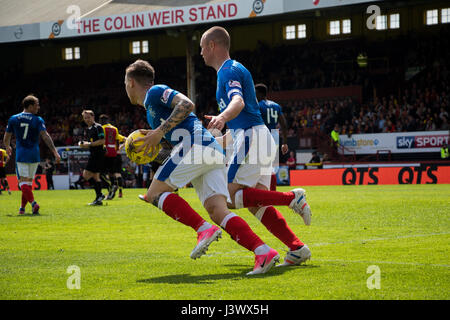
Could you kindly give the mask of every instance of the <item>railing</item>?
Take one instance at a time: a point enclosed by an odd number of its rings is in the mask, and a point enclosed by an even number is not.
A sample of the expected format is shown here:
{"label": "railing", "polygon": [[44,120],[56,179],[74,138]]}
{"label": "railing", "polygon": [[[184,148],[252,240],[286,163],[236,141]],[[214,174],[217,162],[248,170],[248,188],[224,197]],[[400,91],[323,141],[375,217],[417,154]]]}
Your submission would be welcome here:
{"label": "railing", "polygon": [[[351,150],[341,145],[339,145],[337,149],[339,155],[341,159],[341,161],[345,161],[347,160],[352,161],[356,161],[356,152],[353,150]],[[350,159],[346,159],[346,153],[345,153],[346,151],[348,155],[349,154]]]}
{"label": "railing", "polygon": [[378,150],[376,153],[376,160],[379,161],[379,155],[382,154],[388,154],[388,161],[391,161],[391,150]]}
{"label": "railing", "polygon": [[[332,147],[331,137],[328,135],[322,132],[317,128],[302,128],[298,130],[299,142],[299,147],[315,149],[319,152],[323,154],[328,154],[329,160],[340,161],[356,161],[356,152],[347,148],[342,146],[338,146],[337,148]],[[344,151],[350,154],[350,156],[346,156]]]}

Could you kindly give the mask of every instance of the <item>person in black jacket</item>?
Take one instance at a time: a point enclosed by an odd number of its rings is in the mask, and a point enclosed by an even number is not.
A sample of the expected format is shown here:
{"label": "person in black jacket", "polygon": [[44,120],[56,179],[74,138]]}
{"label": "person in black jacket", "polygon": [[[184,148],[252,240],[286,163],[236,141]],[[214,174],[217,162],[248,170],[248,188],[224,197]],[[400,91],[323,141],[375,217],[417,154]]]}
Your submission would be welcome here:
{"label": "person in black jacket", "polygon": [[85,141],[80,141],[79,146],[82,148],[89,148],[90,152],[90,156],[87,164],[83,172],[83,178],[87,181],[94,187],[96,194],[95,200],[88,205],[103,205],[102,201],[105,197],[101,191],[102,186],[101,184],[100,173],[104,164],[104,144],[105,142],[104,131],[101,125],[95,122],[95,113],[91,110],[84,110],[82,113],[83,119],[88,127],[85,132]]}
{"label": "person in black jacket", "polygon": [[53,175],[55,167],[55,166],[52,161],[48,158],[47,158],[44,166],[46,177],[47,182],[47,186],[48,190],[54,190]]}

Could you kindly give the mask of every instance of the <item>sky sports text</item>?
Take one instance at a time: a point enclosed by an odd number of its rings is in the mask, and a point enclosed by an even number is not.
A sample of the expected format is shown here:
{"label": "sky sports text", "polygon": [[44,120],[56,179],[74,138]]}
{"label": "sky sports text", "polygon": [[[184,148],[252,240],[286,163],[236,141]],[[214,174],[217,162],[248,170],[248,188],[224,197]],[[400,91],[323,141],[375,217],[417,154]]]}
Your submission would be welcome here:
{"label": "sky sports text", "polygon": [[398,149],[425,148],[439,148],[445,145],[448,145],[449,141],[449,135],[429,135],[427,136],[402,136],[396,138],[397,146]]}

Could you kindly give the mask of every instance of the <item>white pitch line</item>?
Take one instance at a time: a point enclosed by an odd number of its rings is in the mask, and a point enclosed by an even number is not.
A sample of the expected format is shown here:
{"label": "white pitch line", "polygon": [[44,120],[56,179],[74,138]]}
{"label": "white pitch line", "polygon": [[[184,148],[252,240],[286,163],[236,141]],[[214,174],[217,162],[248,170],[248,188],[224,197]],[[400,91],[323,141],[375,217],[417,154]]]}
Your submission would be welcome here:
{"label": "white pitch line", "polygon": [[423,237],[435,236],[442,235],[446,235],[450,234],[450,232],[443,232],[441,233],[420,234],[414,235],[408,235],[392,237],[375,238],[369,239],[360,239],[356,240],[344,241],[326,243],[322,243],[308,244],[309,247],[313,247],[330,245],[341,244],[347,244],[364,242],[375,241],[379,241],[394,240],[410,238]]}
{"label": "white pitch line", "polygon": [[311,261],[335,262],[344,263],[363,263],[372,265],[383,264],[405,265],[419,266],[434,267],[441,267],[450,268],[450,265],[444,264],[425,264],[423,263],[405,262],[381,261],[369,261],[355,260],[357,261],[350,260],[346,260],[334,259],[334,260],[315,258],[311,258]]}
{"label": "white pitch line", "polygon": [[108,4],[112,2],[114,0],[109,0],[99,6],[90,11],[86,13],[81,16],[80,15],[80,19],[85,18],[83,17],[87,16],[92,13],[103,7]]}
{"label": "white pitch line", "polygon": [[[450,234],[450,232],[443,232],[441,233],[420,234],[412,235],[408,235],[393,237],[366,239],[355,240],[327,243],[308,244],[309,247],[314,247],[330,245],[356,243],[360,242],[377,241],[395,240],[400,239],[422,237],[445,235]],[[311,258],[311,261],[337,262],[359,263],[380,264],[393,264],[404,265],[425,266],[446,267],[450,267],[450,265],[444,264],[425,264],[417,263],[399,262],[379,261],[381,262],[363,261],[335,260],[331,260],[316,258]],[[226,252],[214,252],[206,254],[206,256],[224,255],[227,256],[241,257],[248,256],[243,254],[242,255],[242,250],[231,250]]]}

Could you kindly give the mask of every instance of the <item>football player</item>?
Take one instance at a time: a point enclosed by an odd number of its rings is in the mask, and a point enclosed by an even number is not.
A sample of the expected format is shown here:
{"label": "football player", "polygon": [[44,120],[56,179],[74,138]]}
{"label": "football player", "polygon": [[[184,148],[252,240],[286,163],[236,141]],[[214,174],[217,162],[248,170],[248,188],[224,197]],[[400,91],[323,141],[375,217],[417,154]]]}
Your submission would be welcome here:
{"label": "football player", "polygon": [[19,184],[22,194],[21,205],[19,209],[19,214],[24,214],[27,203],[31,204],[33,214],[39,214],[40,205],[35,201],[32,189],[32,185],[40,159],[39,138],[41,137],[52,152],[58,164],[61,158],[57,151],[51,138],[46,129],[44,120],[37,114],[40,108],[39,99],[35,96],[31,94],[24,98],[22,102],[23,112],[10,117],[3,140],[7,151],[10,156],[12,152],[11,139],[13,133],[16,139],[16,171]]}
{"label": "football player", "polygon": [[279,258],[277,251],[267,246],[251,229],[243,219],[228,209],[226,200],[230,201],[226,180],[226,169],[223,148],[203,126],[193,112],[195,107],[193,102],[183,94],[163,84],[154,84],[154,69],[147,61],[137,60],[126,69],[125,82],[126,91],[131,103],[145,108],[147,112],[147,120],[152,130],[145,130],[146,136],[137,140],[144,142],[136,151],[142,151],[146,154],[156,149],[163,137],[174,146],[170,156],[158,169],[146,195],[139,198],[151,203],[175,220],[189,226],[197,232],[197,244],[189,256],[193,259],[201,257],[206,251],[211,243],[219,238],[222,232],[220,228],[207,222],[182,198],[173,191],[189,183],[193,185],[201,202],[214,222],[222,227],[238,244],[255,253],[255,257],[262,257],[263,263],[256,264],[253,270],[249,274],[265,273],[274,265]]}
{"label": "football player", "polygon": [[[271,100],[267,99],[267,86],[261,83],[255,85],[256,96],[258,101],[258,103],[263,121],[270,131],[275,142],[277,151],[278,153],[279,145],[279,132],[277,128],[279,123],[281,129],[282,137],[283,142],[281,146],[281,150],[283,155],[288,152],[287,135],[288,128],[286,119],[279,104]],[[271,177],[270,191],[276,191],[277,181],[275,172],[273,172]],[[278,155],[274,158],[278,160]],[[273,167],[278,164],[273,163]]]}
{"label": "football player", "polygon": [[[281,205],[288,206],[302,216],[305,224],[309,225],[311,221],[311,211],[306,199],[305,190],[298,188],[288,192],[269,191],[273,161],[276,154],[274,141],[263,121],[256,97],[253,80],[249,71],[239,62],[230,58],[230,37],[228,33],[223,27],[215,26],[204,32],[200,40],[201,54],[206,65],[214,68],[217,73],[217,83],[216,98],[219,108],[219,115],[215,116],[210,115],[204,116],[209,119],[208,130],[221,130],[227,125],[231,132],[233,139],[233,153],[228,171],[228,187],[232,202],[230,207],[239,209],[245,207],[257,217],[270,232],[288,246],[289,250],[283,265],[296,265],[304,262],[312,256],[309,248],[303,243],[299,239],[289,227],[284,217],[273,205]],[[260,155],[264,148],[268,149],[268,153]]]}

